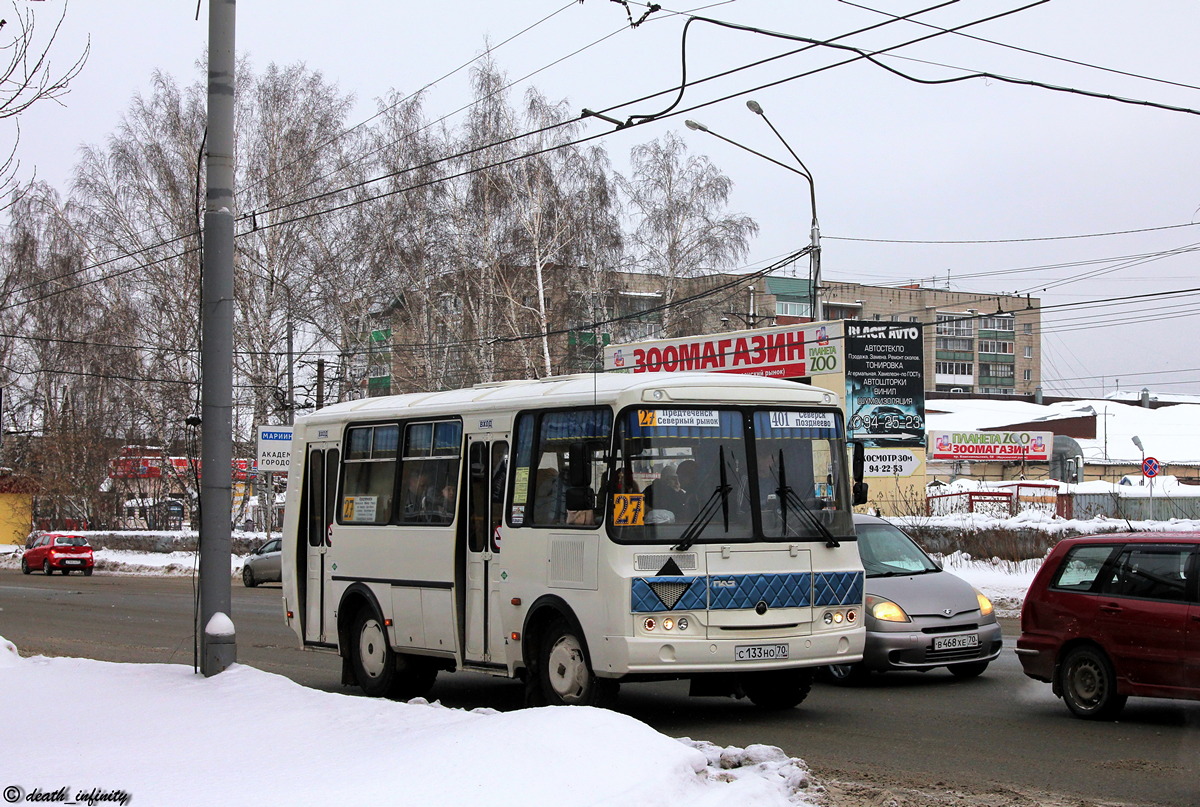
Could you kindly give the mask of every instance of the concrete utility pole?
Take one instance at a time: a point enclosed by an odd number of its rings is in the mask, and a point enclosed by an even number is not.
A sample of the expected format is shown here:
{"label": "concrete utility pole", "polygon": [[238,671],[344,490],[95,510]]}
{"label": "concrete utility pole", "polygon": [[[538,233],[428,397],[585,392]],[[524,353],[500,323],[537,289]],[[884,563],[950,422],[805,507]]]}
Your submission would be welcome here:
{"label": "concrete utility pole", "polygon": [[235,24],[236,0],[209,0],[209,40],[206,204],[204,222],[202,305],[202,479],[200,489],[202,517],[199,552],[200,593],[201,671],[206,677],[218,674],[236,661],[236,642],[230,615],[231,597],[232,417],[234,302],[233,265],[234,243],[234,152]]}

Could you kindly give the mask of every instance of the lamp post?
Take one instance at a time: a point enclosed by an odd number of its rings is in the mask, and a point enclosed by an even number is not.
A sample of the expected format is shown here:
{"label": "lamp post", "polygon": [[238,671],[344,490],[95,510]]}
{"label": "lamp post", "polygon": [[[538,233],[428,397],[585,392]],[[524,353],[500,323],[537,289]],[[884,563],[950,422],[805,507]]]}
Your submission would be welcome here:
{"label": "lamp post", "polygon": [[807,181],[810,192],[811,218],[809,255],[810,259],[810,283],[813,319],[818,321],[823,319],[823,309],[820,293],[820,237],[815,194],[815,186],[811,173],[807,167],[766,116],[762,108],[757,102],[750,100],[746,104],[750,110],[764,119],[776,136],[784,145],[800,167],[799,169],[781,162],[710,130],[704,125],[692,120],[684,121],[688,128],[704,132],[775,164],[801,176]]}

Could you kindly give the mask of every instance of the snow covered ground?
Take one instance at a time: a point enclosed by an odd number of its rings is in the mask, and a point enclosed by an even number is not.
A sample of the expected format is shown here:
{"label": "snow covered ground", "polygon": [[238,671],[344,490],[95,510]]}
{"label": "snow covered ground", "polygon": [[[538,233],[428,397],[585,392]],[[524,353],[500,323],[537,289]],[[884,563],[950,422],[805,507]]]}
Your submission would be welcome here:
{"label": "snow covered ground", "polygon": [[[62,803],[164,805],[361,805],[390,803],[529,807],[569,801],[591,805],[687,805],[694,807],[792,807],[816,805],[817,790],[804,763],[773,747],[719,748],[707,742],[668,738],[633,718],[602,709],[551,707],[503,713],[486,709],[463,711],[421,701],[402,703],[316,691],[279,676],[239,664],[208,680],[182,665],[112,663],[72,658],[20,657],[14,645],[0,637],[0,688],[9,693],[45,693],[48,697],[6,697],[0,704],[0,722],[7,727],[3,798],[6,803]],[[85,689],[90,697],[68,697]]]}

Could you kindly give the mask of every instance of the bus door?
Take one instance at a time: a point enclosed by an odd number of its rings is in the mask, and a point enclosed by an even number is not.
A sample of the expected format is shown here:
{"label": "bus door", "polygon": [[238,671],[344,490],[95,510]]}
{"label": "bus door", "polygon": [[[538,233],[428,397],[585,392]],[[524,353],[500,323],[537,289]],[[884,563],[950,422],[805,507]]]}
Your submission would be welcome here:
{"label": "bus door", "polygon": [[503,504],[508,458],[508,435],[481,435],[469,439],[468,459],[469,477],[467,496],[465,636],[465,657],[468,662],[493,663],[493,653],[503,646],[502,625],[499,618],[497,585],[492,576],[495,555],[502,551],[499,530],[503,520]]}
{"label": "bus door", "polygon": [[339,470],[339,451],[336,444],[315,444],[310,446],[306,466],[304,495],[307,501],[307,516],[304,528],[306,548],[306,572],[300,579],[304,581],[302,611],[304,615],[304,642],[309,643],[329,643],[326,633],[325,616],[327,612],[326,598],[328,585],[327,558],[337,503],[336,492]]}

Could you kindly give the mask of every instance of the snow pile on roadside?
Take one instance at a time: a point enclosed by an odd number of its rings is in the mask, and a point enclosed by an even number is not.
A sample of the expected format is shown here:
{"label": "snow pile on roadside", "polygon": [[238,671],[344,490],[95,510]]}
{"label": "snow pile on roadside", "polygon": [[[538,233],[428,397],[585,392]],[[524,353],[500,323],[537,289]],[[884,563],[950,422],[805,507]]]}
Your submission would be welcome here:
{"label": "snow pile on roadside", "polygon": [[[4,785],[21,788],[24,797],[65,788],[69,796],[87,792],[123,793],[139,804],[242,804],[250,792],[256,805],[387,804],[402,796],[405,802],[432,805],[483,803],[497,807],[556,803],[568,793],[590,805],[688,805],[692,807],[815,807],[822,789],[812,782],[804,763],[769,745],[723,749],[706,742],[672,739],[625,715],[603,709],[546,707],[503,713],[488,709],[464,711],[422,701],[403,703],[309,690],[283,677],[238,664],[207,680],[184,665],[120,664],[72,658],[18,658],[12,645],[0,636],[0,685],[8,692],[87,692],[88,698],[8,698],[0,702],[0,724],[21,727],[24,748],[55,748],[69,756],[30,754]],[[153,715],[153,720],[129,720],[134,714]]]}
{"label": "snow pile on roadside", "polygon": [[888,520],[900,525],[927,526],[973,532],[988,530],[1038,530],[1054,535],[1096,534],[1135,531],[1174,532],[1200,531],[1200,521],[1188,519],[1172,519],[1168,521],[1144,521],[1110,518],[1099,516],[1093,519],[1079,520],[1062,519],[1044,511],[1028,510],[1011,517],[1001,517],[980,513],[966,513],[926,516],[887,516]]}

